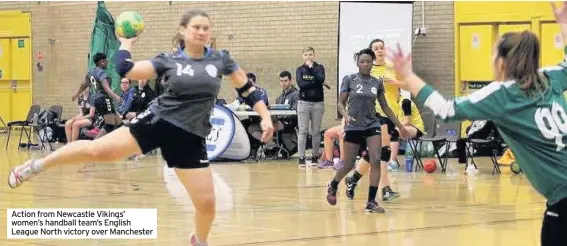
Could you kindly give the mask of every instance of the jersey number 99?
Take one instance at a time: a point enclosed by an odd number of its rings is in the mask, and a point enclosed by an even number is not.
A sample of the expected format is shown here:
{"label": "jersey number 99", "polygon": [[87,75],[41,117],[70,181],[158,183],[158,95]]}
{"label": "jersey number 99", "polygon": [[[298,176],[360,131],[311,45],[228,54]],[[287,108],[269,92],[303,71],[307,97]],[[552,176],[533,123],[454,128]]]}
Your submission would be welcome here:
{"label": "jersey number 99", "polygon": [[563,107],[554,101],[551,110],[548,108],[537,108],[535,115],[535,121],[539,130],[545,138],[550,140],[554,140],[557,146],[555,151],[560,151],[565,148],[565,143],[563,143],[563,137],[567,132],[567,115]]}

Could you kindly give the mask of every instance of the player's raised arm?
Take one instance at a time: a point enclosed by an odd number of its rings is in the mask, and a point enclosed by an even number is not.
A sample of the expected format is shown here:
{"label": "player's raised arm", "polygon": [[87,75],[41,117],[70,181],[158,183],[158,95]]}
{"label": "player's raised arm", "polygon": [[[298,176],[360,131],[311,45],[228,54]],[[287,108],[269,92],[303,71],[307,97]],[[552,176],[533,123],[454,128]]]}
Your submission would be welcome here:
{"label": "player's raised arm", "polygon": [[125,77],[132,80],[136,80],[149,79],[155,77],[157,74],[156,70],[155,63],[149,60],[144,60],[133,62],[131,55],[131,51],[133,43],[137,40],[137,37],[129,39],[123,38],[117,35],[117,36],[121,43],[121,45],[116,55],[116,63],[117,71],[121,77]]}
{"label": "player's raised arm", "polygon": [[427,107],[432,110],[435,116],[445,121],[470,119],[470,120],[493,119],[499,117],[502,113],[507,100],[504,88],[515,83],[513,80],[504,82],[493,82],[468,96],[448,99],[443,96],[431,86],[426,84],[420,77],[413,73],[411,62],[411,56],[404,54],[398,44],[398,50],[389,53],[390,58],[394,63],[394,67],[401,80],[391,80],[390,82],[397,84],[401,88],[410,91],[418,103]]}

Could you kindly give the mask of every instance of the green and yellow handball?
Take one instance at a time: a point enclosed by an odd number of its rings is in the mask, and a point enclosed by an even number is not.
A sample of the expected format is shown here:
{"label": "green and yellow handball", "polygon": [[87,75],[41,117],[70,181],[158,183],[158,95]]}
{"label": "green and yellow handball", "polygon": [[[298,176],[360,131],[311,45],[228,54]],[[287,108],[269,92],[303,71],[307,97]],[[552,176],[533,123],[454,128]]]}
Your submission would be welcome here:
{"label": "green and yellow handball", "polygon": [[117,35],[124,38],[131,38],[139,36],[143,32],[144,28],[144,21],[141,15],[135,11],[125,11],[120,14],[117,18],[115,22],[115,27]]}

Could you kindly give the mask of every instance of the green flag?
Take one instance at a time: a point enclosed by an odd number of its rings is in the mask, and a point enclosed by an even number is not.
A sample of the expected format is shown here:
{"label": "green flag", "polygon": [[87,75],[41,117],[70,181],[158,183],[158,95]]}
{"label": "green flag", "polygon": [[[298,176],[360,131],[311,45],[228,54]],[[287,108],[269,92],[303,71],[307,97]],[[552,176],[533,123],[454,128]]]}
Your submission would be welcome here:
{"label": "green flag", "polygon": [[88,64],[89,69],[96,67],[91,57],[98,52],[106,54],[108,61],[108,65],[106,71],[110,79],[110,86],[113,91],[119,95],[120,95],[120,77],[116,71],[114,60],[114,55],[118,50],[120,46],[120,43],[115,35],[115,23],[113,17],[107,9],[103,1],[100,1],[96,4],[98,5],[91,40],[90,54]]}

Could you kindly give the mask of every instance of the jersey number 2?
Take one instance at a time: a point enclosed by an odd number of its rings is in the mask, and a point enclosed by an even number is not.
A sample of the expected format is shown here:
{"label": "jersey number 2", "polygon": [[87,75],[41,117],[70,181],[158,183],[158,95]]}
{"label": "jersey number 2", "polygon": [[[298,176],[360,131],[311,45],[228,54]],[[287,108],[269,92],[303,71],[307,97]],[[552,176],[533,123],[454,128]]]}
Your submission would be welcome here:
{"label": "jersey number 2", "polygon": [[363,93],[362,88],[363,90],[363,86],[359,84],[357,84],[356,87],[357,88],[356,93],[358,94],[362,94]]}
{"label": "jersey number 2", "polygon": [[565,148],[565,143],[563,143],[563,137],[567,132],[567,115],[563,107],[557,103],[554,102],[550,110],[549,108],[537,108],[535,115],[535,121],[539,130],[545,138],[550,140],[554,140],[557,146],[555,151],[560,151]]}

